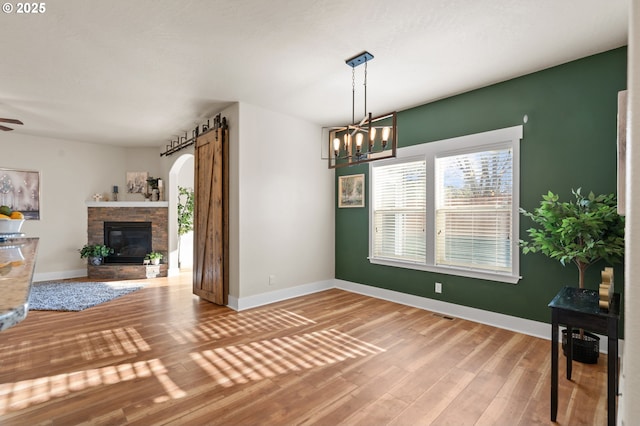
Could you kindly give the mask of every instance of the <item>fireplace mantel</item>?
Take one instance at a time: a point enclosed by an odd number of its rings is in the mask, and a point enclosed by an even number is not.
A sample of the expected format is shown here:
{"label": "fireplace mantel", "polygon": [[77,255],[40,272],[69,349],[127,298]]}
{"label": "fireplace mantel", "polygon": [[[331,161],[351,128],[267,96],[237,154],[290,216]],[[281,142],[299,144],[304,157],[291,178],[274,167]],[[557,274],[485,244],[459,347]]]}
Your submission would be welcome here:
{"label": "fireplace mantel", "polygon": [[149,208],[156,207],[168,207],[169,204],[168,201],[97,201],[86,201],[86,207],[102,207],[106,208],[117,207],[145,207]]}

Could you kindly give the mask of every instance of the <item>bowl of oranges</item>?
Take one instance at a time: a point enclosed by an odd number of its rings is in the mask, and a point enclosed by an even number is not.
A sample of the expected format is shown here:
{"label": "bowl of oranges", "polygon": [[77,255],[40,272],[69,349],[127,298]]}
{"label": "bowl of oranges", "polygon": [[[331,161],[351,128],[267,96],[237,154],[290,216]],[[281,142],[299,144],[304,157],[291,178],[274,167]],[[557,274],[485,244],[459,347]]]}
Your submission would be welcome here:
{"label": "bowl of oranges", "polygon": [[0,234],[13,234],[20,233],[21,228],[24,222],[24,217],[21,212],[12,210],[9,206],[4,206],[0,206]]}

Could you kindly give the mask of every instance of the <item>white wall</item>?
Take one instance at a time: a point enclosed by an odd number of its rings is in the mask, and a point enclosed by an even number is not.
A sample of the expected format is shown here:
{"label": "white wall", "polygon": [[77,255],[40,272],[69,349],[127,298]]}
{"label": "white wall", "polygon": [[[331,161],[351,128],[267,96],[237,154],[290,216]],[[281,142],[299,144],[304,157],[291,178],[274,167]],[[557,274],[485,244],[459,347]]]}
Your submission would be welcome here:
{"label": "white wall", "polygon": [[[238,154],[231,150],[232,167],[237,160],[238,182],[231,180],[232,194],[238,184],[238,211],[231,214],[231,220],[238,218],[238,229],[232,228],[233,232],[238,232],[238,280],[239,288],[231,290],[229,295],[240,298],[334,278],[334,174],[320,158],[319,149],[321,131],[320,127],[302,120],[241,102],[239,106],[239,139]],[[230,135],[234,134],[235,122],[230,122]],[[269,285],[269,275],[275,276],[275,284]]]}
{"label": "white wall", "polygon": [[627,113],[629,128],[627,136],[626,222],[625,287],[625,340],[623,362],[623,378],[621,383],[620,414],[621,424],[630,425],[636,424],[640,418],[640,264],[640,196],[640,3],[633,0],[630,4],[630,19],[628,57],[628,106]]}
{"label": "white wall", "polygon": [[80,258],[77,250],[87,243],[87,209],[85,203],[95,193],[102,193],[110,196],[113,185],[119,185],[121,192],[125,189],[126,171],[143,171],[156,172],[160,166],[157,159],[154,164],[148,159],[153,158],[154,150],[144,149],[131,150],[126,148],[58,140],[4,132],[0,137],[2,152],[0,159],[0,167],[41,171],[41,219],[37,221],[26,221],[22,230],[28,236],[40,238],[35,273],[35,280],[55,279],[86,275],[86,261]]}
{"label": "white wall", "polygon": [[[234,104],[220,113],[227,118],[230,132],[230,296],[237,299],[334,278],[334,174],[320,158],[318,146],[321,132],[319,127],[305,121],[247,104]],[[148,171],[151,176],[163,178],[167,182],[175,158],[160,157],[160,148],[126,148],[56,140],[14,134],[1,136],[3,151],[0,167],[41,170],[42,220],[25,222],[24,230],[27,235],[41,237],[36,270],[36,280],[63,278],[86,275],[86,264],[76,251],[86,243],[87,212],[85,203],[96,191],[110,195],[113,184],[121,187],[119,200],[142,200],[141,195],[124,194],[127,171]],[[275,284],[269,285],[269,275],[275,276]]]}
{"label": "white wall", "polygon": [[241,275],[240,264],[240,216],[239,212],[240,194],[240,175],[242,166],[239,160],[240,150],[240,139],[241,129],[239,124],[240,120],[240,107],[238,103],[234,104],[222,111],[221,115],[227,119],[229,134],[229,234],[229,292],[230,298],[238,298],[240,293],[240,279]]}

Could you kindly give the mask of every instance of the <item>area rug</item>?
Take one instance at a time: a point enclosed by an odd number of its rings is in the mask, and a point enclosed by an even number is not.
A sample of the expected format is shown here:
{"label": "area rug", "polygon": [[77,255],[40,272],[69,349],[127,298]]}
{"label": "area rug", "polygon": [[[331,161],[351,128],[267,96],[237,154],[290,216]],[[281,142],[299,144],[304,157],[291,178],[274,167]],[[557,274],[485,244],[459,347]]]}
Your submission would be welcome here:
{"label": "area rug", "polygon": [[139,283],[107,282],[45,282],[41,283],[35,283],[31,286],[31,290],[29,300],[29,310],[68,311],[80,311],[114,299],[127,294],[138,290],[145,287]]}

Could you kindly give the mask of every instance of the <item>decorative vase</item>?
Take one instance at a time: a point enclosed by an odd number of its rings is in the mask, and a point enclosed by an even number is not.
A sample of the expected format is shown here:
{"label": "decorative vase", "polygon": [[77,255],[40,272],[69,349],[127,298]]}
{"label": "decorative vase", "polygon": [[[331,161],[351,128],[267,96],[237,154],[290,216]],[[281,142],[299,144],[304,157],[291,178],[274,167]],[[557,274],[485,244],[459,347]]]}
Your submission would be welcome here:
{"label": "decorative vase", "polygon": [[91,256],[93,257],[89,257],[89,263],[92,265],[97,266],[101,265],[103,261],[103,257],[99,256],[94,256],[96,257]]}
{"label": "decorative vase", "polygon": [[154,265],[159,265],[160,263],[160,259],[152,259],[151,262]]}

